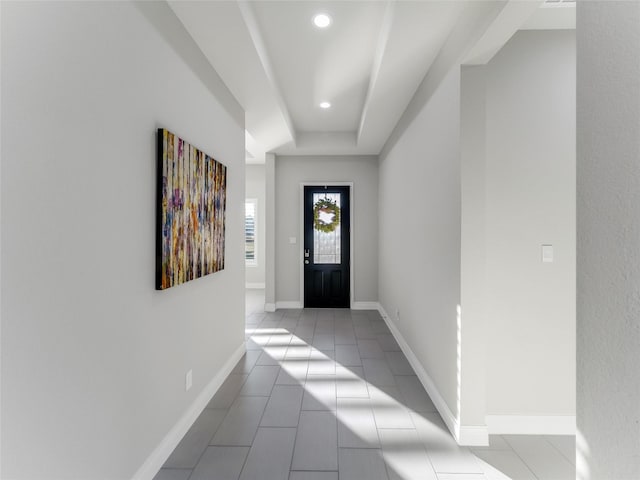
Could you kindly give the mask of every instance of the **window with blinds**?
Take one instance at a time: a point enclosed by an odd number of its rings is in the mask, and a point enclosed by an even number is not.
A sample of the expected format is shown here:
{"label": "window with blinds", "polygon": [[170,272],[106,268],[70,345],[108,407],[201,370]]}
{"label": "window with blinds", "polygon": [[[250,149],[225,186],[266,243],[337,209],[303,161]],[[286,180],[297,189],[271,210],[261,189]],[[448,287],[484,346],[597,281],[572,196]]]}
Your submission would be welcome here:
{"label": "window with blinds", "polygon": [[257,199],[246,199],[245,204],[245,261],[246,265],[257,265],[257,241],[256,237],[257,233]]}

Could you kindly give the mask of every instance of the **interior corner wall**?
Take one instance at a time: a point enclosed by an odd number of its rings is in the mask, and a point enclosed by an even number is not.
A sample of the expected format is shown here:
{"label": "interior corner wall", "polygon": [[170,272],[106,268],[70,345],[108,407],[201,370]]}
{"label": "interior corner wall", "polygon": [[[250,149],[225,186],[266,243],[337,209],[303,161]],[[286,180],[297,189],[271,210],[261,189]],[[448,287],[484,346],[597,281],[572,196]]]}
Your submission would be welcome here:
{"label": "interior corner wall", "polygon": [[460,126],[461,174],[461,267],[460,360],[460,405],[459,420],[461,425],[481,427],[486,434],[486,354],[487,332],[486,309],[486,204],[486,68],[483,64],[476,66],[463,66],[461,70],[461,122]]}
{"label": "interior corner wall", "polygon": [[276,217],[276,196],[275,167],[276,157],[274,153],[267,152],[265,155],[265,202],[266,206],[265,219],[265,305],[265,311],[272,312],[276,309]]}
{"label": "interior corner wall", "polygon": [[640,361],[640,330],[637,325],[640,314],[640,219],[638,215],[640,200],[640,17],[640,3],[623,1],[590,1],[577,4],[577,199],[578,244],[577,297],[578,316],[577,329],[577,480],[615,479],[631,480],[640,478],[640,377],[637,372]]}
{"label": "interior corner wall", "polygon": [[257,223],[256,234],[257,249],[256,253],[257,265],[246,265],[246,285],[250,286],[265,285],[266,241],[266,186],[265,165],[246,165],[246,190],[245,195],[247,199],[252,198],[257,200],[257,205],[258,209],[256,219]]}
{"label": "interior corner wall", "polygon": [[446,77],[425,105],[388,150],[384,150],[379,159],[379,293],[381,305],[431,379],[453,416],[457,416],[457,310],[460,300],[460,68],[454,68]]}
{"label": "interior corner wall", "polygon": [[[2,315],[2,478],[130,479],[244,341],[244,114],[165,2],[3,2],[1,23],[2,152]],[[154,291],[155,257],[156,128],[166,127],[228,166],[225,270],[164,291]],[[185,393],[185,372],[193,369],[193,388]]]}
{"label": "interior corner wall", "polygon": [[[488,325],[487,346],[487,414],[508,420],[512,416],[539,417],[531,427],[545,428],[540,419],[547,415],[571,424],[575,409],[575,31],[519,31],[486,66],[486,226],[486,283],[483,287],[487,293],[486,309]],[[544,244],[554,245],[554,263],[542,263],[540,247]],[[490,433],[534,433],[495,431],[489,420]]]}
{"label": "interior corner wall", "polygon": [[[376,209],[378,202],[378,171],[377,156],[277,156],[275,164],[275,197],[276,217],[275,222],[276,296],[277,302],[301,302],[300,287],[301,237],[301,208],[300,185],[304,182],[353,182],[353,189],[351,201],[354,222],[352,226],[354,243],[351,264],[353,270],[354,282],[353,302],[376,302],[378,298],[378,213]],[[289,243],[290,237],[296,237],[296,244]]]}

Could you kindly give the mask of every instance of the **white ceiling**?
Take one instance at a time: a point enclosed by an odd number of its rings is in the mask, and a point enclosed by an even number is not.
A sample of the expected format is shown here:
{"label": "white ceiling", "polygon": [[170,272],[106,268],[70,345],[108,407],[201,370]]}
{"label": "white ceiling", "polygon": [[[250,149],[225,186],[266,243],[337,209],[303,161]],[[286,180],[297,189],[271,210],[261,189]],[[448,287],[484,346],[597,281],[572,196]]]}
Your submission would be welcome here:
{"label": "white ceiling", "polygon": [[[475,64],[487,62],[518,29],[575,28],[575,7],[567,1],[551,4],[540,0],[340,1],[169,1],[170,6],[246,112],[247,162],[263,162],[265,152],[284,154],[378,154],[436,59],[446,53]],[[329,28],[319,29],[312,24],[312,17],[320,12],[329,14],[333,20]],[[470,44],[465,29],[473,15],[482,34]],[[332,106],[326,110],[319,107],[321,101],[329,101]],[[491,8],[478,9],[480,2]]]}

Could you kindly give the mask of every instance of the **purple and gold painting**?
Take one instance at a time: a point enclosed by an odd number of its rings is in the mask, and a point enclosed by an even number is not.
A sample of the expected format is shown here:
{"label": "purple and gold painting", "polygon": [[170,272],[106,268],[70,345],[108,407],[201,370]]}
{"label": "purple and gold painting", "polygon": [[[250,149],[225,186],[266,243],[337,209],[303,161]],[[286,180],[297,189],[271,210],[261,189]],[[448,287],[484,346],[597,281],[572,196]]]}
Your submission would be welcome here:
{"label": "purple and gold painting", "polygon": [[226,166],[217,161],[165,129],[158,129],[157,222],[156,267],[156,289],[163,290],[217,271],[224,269],[225,239],[226,181]]}

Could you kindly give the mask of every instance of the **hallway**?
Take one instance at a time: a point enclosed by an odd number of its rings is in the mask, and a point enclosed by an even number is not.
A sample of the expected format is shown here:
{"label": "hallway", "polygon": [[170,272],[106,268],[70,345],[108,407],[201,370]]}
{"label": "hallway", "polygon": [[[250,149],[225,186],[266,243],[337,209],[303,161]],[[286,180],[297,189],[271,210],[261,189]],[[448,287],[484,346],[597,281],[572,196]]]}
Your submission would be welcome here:
{"label": "hallway", "polygon": [[[640,220],[636,208],[640,194],[640,1],[506,0],[349,2],[173,1],[53,2],[0,2],[1,59],[0,262],[0,479],[158,480],[212,478],[381,478],[501,479],[578,479],[640,480],[640,328]],[[304,184],[350,184],[350,310],[304,311]],[[225,166],[226,175],[196,183],[200,160],[187,145]],[[188,281],[175,288],[155,289],[170,256],[178,260],[174,273]],[[207,226],[218,232],[213,259],[225,269],[195,280],[181,273],[210,271],[212,242],[200,233]],[[170,173],[161,129],[185,140],[174,144],[173,160],[189,157]],[[268,295],[245,310],[245,288],[265,288]],[[247,243],[246,201],[254,199],[253,239]],[[171,207],[171,228],[163,228],[164,206]],[[321,14],[330,18],[323,27],[314,21]],[[356,471],[361,466],[375,468],[375,475]]]}
{"label": "hallway", "polygon": [[567,480],[575,478],[575,437],[491,436],[491,447],[469,449],[457,446],[411,367],[377,311],[327,310],[281,310],[270,314],[261,310],[264,300],[260,290],[247,290],[247,352],[160,471],[154,480],[276,480],[385,480],[390,479],[487,480]]}

